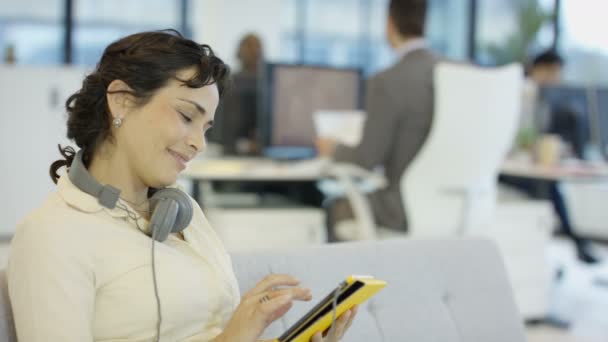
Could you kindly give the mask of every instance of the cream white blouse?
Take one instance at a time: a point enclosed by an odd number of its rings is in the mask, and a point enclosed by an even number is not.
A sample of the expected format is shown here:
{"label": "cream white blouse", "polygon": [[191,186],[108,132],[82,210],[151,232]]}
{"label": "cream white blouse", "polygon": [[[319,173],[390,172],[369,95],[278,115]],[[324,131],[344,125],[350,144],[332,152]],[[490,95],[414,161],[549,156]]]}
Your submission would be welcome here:
{"label": "cream white blouse", "polygon": [[[19,224],[11,245],[8,269],[9,292],[20,342],[57,341],[65,342],[106,341],[124,342],[153,341],[156,332],[157,312],[151,270],[151,238],[140,231],[132,218],[122,208],[108,209],[100,205],[97,199],[83,192],[73,185],[67,176],[62,176],[58,183],[58,191],[50,195],[41,208],[33,212]],[[162,311],[161,341],[208,341],[219,334],[239,302],[240,296],[230,259],[217,235],[210,226],[198,204],[192,199],[194,210],[192,222],[183,232],[185,241],[171,235],[166,241],[155,245],[156,271]],[[147,227],[147,221],[141,218],[137,220],[141,227]]]}

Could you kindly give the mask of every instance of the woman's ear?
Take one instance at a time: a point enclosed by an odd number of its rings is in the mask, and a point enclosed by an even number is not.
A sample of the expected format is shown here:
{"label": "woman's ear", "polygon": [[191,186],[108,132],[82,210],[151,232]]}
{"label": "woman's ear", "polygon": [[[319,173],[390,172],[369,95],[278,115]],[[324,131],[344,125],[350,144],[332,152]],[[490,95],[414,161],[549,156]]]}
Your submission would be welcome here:
{"label": "woman's ear", "polygon": [[124,81],[120,80],[114,80],[107,86],[106,96],[109,112],[113,119],[118,118],[123,119],[128,112],[134,107],[135,103],[133,93],[133,89],[127,85]]}

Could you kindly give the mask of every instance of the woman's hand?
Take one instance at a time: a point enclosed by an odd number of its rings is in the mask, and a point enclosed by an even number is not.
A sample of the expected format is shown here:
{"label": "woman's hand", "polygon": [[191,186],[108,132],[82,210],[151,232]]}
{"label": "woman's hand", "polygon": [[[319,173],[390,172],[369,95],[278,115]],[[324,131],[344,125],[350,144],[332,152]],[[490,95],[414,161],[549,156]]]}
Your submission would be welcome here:
{"label": "woman's hand", "polygon": [[[345,312],[336,320],[333,334],[334,338],[330,341],[329,336],[325,336],[320,332],[318,332],[312,337],[311,342],[337,342],[342,339],[346,331],[351,325],[356,315],[357,311],[357,305],[351,309]],[[329,328],[326,333],[329,334]]]}
{"label": "woman's hand", "polygon": [[271,323],[285,314],[291,307],[294,300],[309,301],[312,297],[309,289],[297,287],[300,282],[292,276],[286,275],[275,274],[268,276],[261,281],[251,290],[246,293],[242,298],[232,317],[223,332],[213,341],[240,342],[251,342],[256,341],[263,332]]}

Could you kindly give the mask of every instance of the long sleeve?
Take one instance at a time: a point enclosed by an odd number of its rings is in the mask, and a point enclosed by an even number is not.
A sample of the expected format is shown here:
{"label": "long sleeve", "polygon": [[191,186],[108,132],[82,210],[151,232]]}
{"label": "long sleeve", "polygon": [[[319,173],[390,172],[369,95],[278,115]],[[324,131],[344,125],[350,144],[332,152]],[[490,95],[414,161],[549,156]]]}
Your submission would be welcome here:
{"label": "long sleeve", "polygon": [[353,163],[369,169],[379,165],[384,165],[395,142],[395,135],[398,129],[398,113],[395,113],[395,106],[390,103],[391,100],[379,79],[372,78],[368,81],[365,102],[365,109],[367,113],[367,118],[365,122],[362,137],[359,145],[353,148],[342,145],[337,146],[334,158],[336,161]]}
{"label": "long sleeve", "polygon": [[93,271],[88,266],[88,258],[78,251],[85,247],[64,240],[65,234],[59,234],[46,223],[44,228],[26,222],[19,227],[11,247],[8,270],[8,278],[9,292],[14,314],[17,334],[19,342],[46,342],[50,341],[75,342],[93,341],[92,324],[94,314],[95,290]]}

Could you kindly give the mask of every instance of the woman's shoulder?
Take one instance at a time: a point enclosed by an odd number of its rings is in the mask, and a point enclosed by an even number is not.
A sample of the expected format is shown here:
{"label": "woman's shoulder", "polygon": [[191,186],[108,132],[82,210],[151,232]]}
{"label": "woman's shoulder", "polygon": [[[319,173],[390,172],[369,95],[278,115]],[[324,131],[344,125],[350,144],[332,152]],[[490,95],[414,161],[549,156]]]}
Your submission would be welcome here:
{"label": "woman's shoulder", "polygon": [[24,217],[16,226],[12,244],[24,244],[56,243],[63,240],[68,243],[75,241],[79,235],[84,234],[82,227],[87,227],[82,221],[86,221],[88,215],[72,207],[65,202],[58,193],[53,193],[37,208]]}
{"label": "woman's shoulder", "polygon": [[53,269],[53,274],[64,274],[64,270],[74,268],[88,270],[93,268],[95,253],[95,236],[87,236],[87,232],[78,228],[82,227],[78,211],[70,207],[56,194],[51,194],[41,206],[33,211],[18,223],[13,237],[11,241],[7,267],[9,278],[14,278],[16,273],[28,274],[16,279],[26,279],[33,274],[45,274],[46,270]]}
{"label": "woman's shoulder", "polygon": [[189,198],[192,205],[193,210],[191,222],[190,226],[198,230],[202,230],[211,229],[210,225],[204,212],[199,204],[192,196],[188,195]]}

